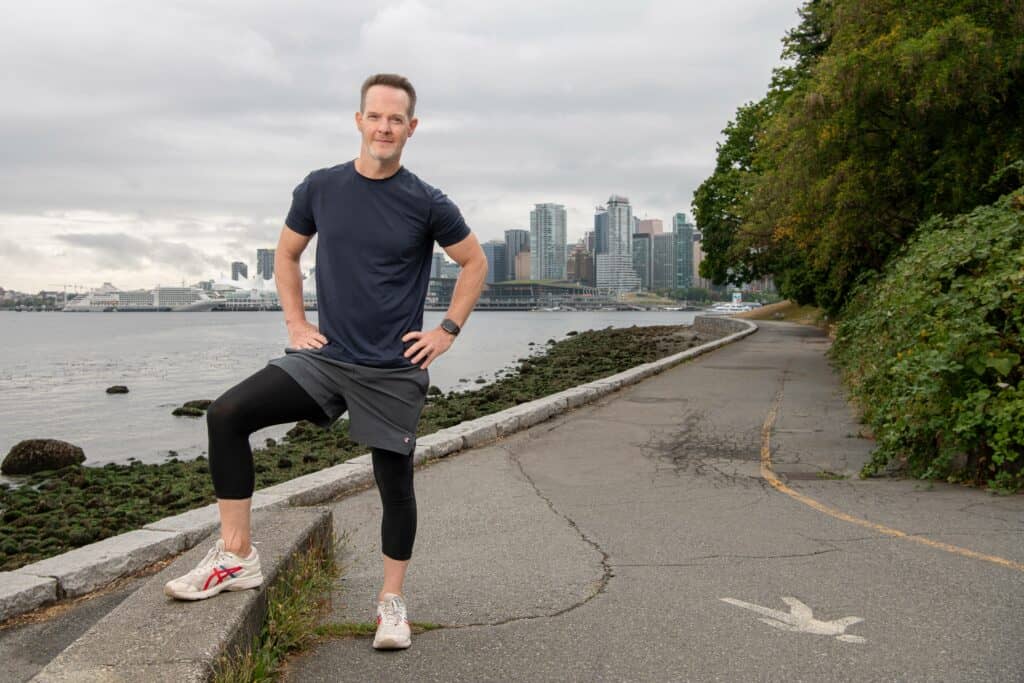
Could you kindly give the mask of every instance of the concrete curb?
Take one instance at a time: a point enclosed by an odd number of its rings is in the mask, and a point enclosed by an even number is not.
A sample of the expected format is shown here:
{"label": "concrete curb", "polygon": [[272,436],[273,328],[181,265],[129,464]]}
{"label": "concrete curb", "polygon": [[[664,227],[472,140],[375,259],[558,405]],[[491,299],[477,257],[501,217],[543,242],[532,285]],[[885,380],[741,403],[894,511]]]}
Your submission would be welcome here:
{"label": "concrete curb", "polygon": [[[61,599],[85,594],[126,575],[191,548],[217,528],[219,521],[216,503],[150,523],[141,529],[116,536],[25,566],[13,572],[0,572],[0,622]],[[748,336],[757,330],[756,324],[746,320],[722,317],[696,316],[693,327],[698,331],[717,333],[730,332],[727,336],[629,370],[442,430],[418,439],[414,460],[416,464],[482,445],[527,428],[590,402],[703,354]],[[256,492],[253,499],[253,511],[313,505],[329,501],[346,492],[363,488],[373,482],[371,457],[365,454],[341,464],[296,478]]]}
{"label": "concrete curb", "polygon": [[162,593],[164,583],[191,570],[207,551],[205,544],[186,553],[145,583],[51,661],[32,681],[42,683],[90,681],[101,682],[146,680],[156,682],[178,683],[209,680],[221,655],[247,648],[261,629],[268,607],[267,588],[273,585],[297,554],[315,546],[327,553],[332,552],[333,519],[329,508],[292,508],[285,510],[265,510],[253,516],[254,531],[262,541],[260,551],[264,584],[260,589],[221,593],[215,600],[179,602]]}

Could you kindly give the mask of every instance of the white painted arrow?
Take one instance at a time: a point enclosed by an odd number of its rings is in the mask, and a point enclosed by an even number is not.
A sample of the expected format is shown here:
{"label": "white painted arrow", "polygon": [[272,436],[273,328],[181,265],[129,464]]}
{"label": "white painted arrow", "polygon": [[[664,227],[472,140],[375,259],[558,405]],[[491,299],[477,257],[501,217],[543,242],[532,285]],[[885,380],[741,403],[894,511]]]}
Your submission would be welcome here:
{"label": "white painted arrow", "polygon": [[866,639],[859,636],[844,634],[847,627],[862,622],[863,618],[851,616],[829,621],[821,621],[813,618],[813,611],[800,600],[792,597],[782,597],[783,601],[791,608],[789,613],[760,606],[731,598],[719,598],[724,602],[756,612],[767,617],[758,620],[779,629],[789,631],[834,636],[843,642],[864,643]]}

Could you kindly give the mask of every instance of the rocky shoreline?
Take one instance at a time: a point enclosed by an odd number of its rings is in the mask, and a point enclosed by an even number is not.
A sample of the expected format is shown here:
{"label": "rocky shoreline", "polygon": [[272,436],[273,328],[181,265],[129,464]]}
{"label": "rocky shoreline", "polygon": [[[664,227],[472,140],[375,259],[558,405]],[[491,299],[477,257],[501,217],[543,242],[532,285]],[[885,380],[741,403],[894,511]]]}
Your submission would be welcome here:
{"label": "rocky shoreline", "polygon": [[[174,458],[163,464],[144,464],[135,460],[128,465],[110,464],[100,467],[72,465],[59,470],[28,475],[20,487],[0,486],[0,570],[9,571],[35,561],[134,529],[161,518],[215,502],[206,458],[185,462]],[[544,350],[498,372],[496,381],[471,391],[443,393],[431,386],[419,429],[420,436],[631,368],[687,349],[716,337],[684,326],[627,327],[569,334],[561,341],[549,340]],[[341,420],[325,431],[305,421],[294,426],[280,442],[268,438],[264,447],[255,450],[256,486],[262,488],[340,463],[367,451],[348,437],[347,421]]]}

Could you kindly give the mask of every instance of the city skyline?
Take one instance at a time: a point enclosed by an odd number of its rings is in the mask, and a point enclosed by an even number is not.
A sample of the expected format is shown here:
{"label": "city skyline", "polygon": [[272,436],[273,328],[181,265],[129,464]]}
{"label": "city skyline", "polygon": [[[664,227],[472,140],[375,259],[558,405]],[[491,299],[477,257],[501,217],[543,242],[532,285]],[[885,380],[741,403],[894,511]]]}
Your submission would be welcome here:
{"label": "city skyline", "polygon": [[[611,241],[606,233],[604,237],[614,248],[620,238],[626,240],[627,249],[635,248],[637,237],[674,237],[681,228],[686,230],[687,242],[691,241],[695,231],[685,212],[676,212],[672,218],[673,233],[645,233],[643,223],[653,221],[662,224],[661,219],[639,219],[632,214],[628,198],[620,195],[611,195],[608,205],[620,205],[618,219],[607,221],[609,213],[606,205],[596,206],[593,231],[586,231],[576,240],[565,239],[548,247],[550,261],[564,260],[563,270],[557,278],[548,265],[547,277],[528,276],[517,279],[532,280],[572,279],[572,255],[581,245],[596,261],[590,266],[596,270],[597,253],[609,254],[607,245],[600,251],[601,235],[614,225],[621,237]],[[261,287],[274,287],[274,248],[261,247],[254,250],[253,261],[232,259],[227,270],[212,275],[208,272],[199,277],[119,287],[124,290],[149,289],[162,286],[199,286],[209,282],[227,283],[264,281]],[[528,261],[534,262],[530,245],[532,231],[512,228],[504,231],[503,238],[482,242],[489,266],[487,284],[514,279],[515,260],[508,255],[508,247],[524,250]],[[82,283],[51,283],[37,290],[23,290],[0,282],[0,287],[28,294],[39,292],[82,292],[101,287],[94,282]],[[436,245],[432,257],[431,277],[457,277],[458,266]],[[692,260],[699,249],[699,241],[693,244],[693,253],[684,258],[675,245],[679,241],[673,241],[674,262],[673,272],[677,277],[676,287],[690,286],[677,278],[681,267],[692,270],[694,281],[698,278],[694,264],[699,265],[699,260]],[[642,273],[645,267],[631,254],[626,254],[616,269],[622,271],[625,259],[633,261],[631,266],[644,290],[656,289],[652,270],[645,277]],[[530,213],[532,219],[538,211],[559,214],[549,228],[549,242],[553,228],[559,231],[559,222],[564,219],[564,206],[557,204],[536,204]],[[304,280],[310,281],[316,269],[312,260],[304,258],[300,266]],[[653,268],[654,252],[650,250],[645,258],[652,263],[647,269]],[[103,279],[103,285],[114,284],[111,279]],[[588,245],[588,239],[593,239],[594,245]],[[251,280],[249,276],[250,265],[253,272]],[[315,253],[315,247],[305,253]],[[661,288],[669,288],[661,281]],[[623,292],[633,290],[626,286]]]}
{"label": "city skyline", "polygon": [[5,51],[7,105],[0,116],[0,270],[9,286],[25,291],[44,289],[52,282],[87,283],[111,280],[137,287],[230,272],[230,264],[255,248],[274,248],[294,188],[310,170],[348,161],[358,153],[359,138],[352,119],[361,82],[369,73],[386,70],[407,74],[418,89],[421,124],[405,149],[404,164],[454,199],[481,241],[499,239],[507,228],[528,228],[525,209],[539,201],[564,204],[569,244],[591,229],[592,207],[614,191],[630,196],[639,216],[663,219],[689,208],[694,189],[713,171],[716,144],[739,103],[760,97],[780,60],[780,36],[798,24],[797,2],[738,0],[703,6],[649,0],[629,4],[593,2],[584,14],[572,3],[503,2],[482,5],[446,0],[391,0],[366,6],[313,1],[296,8],[255,0],[237,11],[216,4],[137,2],[129,10],[56,1],[62,22],[47,21],[54,5],[13,5],[0,28],[0,49]]}

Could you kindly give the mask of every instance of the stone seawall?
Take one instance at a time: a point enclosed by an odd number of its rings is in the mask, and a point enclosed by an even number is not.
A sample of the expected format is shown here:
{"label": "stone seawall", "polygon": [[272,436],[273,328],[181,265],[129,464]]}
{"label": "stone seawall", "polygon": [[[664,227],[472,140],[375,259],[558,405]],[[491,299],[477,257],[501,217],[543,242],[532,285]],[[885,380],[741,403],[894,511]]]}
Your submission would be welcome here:
{"label": "stone seawall", "polygon": [[727,335],[746,330],[750,326],[738,319],[734,319],[726,316],[696,316],[693,324],[695,331],[716,335]]}

